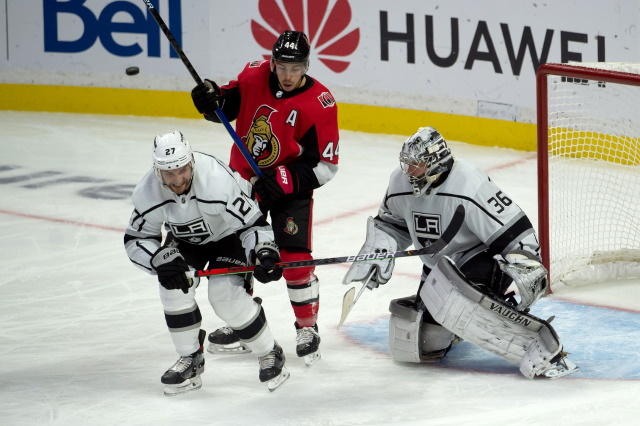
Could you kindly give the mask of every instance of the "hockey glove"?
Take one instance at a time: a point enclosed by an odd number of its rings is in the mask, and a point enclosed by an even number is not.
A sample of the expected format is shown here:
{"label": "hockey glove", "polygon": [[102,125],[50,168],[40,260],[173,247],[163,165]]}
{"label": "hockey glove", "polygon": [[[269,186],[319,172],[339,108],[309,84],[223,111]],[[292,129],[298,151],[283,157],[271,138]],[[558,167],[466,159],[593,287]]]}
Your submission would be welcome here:
{"label": "hockey glove", "polygon": [[216,83],[205,78],[204,83],[198,85],[192,90],[191,94],[193,102],[199,113],[206,115],[214,115],[220,98],[220,90]]}
{"label": "hockey glove", "polygon": [[376,288],[381,284],[387,283],[391,277],[394,267],[395,258],[385,257],[385,253],[394,253],[397,249],[397,243],[394,238],[376,226],[373,218],[369,217],[367,223],[367,235],[366,240],[358,255],[373,254],[378,254],[380,257],[373,260],[364,260],[354,262],[343,279],[343,284],[348,284],[354,281],[365,282],[369,275],[373,272],[372,276],[366,285],[371,290]]}
{"label": "hockey glove", "polygon": [[276,267],[276,264],[280,262],[280,256],[279,251],[275,243],[271,242],[262,242],[257,244],[255,248],[252,252],[252,262],[256,266],[253,272],[254,277],[259,281],[263,283],[266,283],[279,280],[282,276],[283,272],[282,268]]}
{"label": "hockey glove", "polygon": [[164,247],[155,252],[151,260],[151,264],[156,270],[160,284],[165,288],[169,290],[181,289],[186,295],[193,284],[193,280],[186,277],[185,272],[189,271],[189,267],[177,248],[173,247]]}
{"label": "hockey glove", "polygon": [[512,252],[503,257],[497,254],[494,258],[502,271],[512,278],[519,291],[521,301],[517,306],[518,310],[522,311],[528,308],[540,298],[545,293],[547,286],[547,270],[538,260],[530,258],[526,252]]}
{"label": "hockey glove", "polygon": [[273,205],[275,201],[286,195],[290,195],[295,193],[294,177],[291,171],[284,166],[280,166],[272,170],[265,170],[262,177],[258,179],[254,182],[254,188],[262,205],[268,208]]}

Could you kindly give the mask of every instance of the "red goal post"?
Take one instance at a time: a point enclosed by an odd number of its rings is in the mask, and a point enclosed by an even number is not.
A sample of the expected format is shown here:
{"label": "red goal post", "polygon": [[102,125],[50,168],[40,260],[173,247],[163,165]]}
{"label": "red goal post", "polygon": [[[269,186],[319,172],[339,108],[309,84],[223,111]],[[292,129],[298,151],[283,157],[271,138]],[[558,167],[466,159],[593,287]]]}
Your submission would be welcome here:
{"label": "red goal post", "polygon": [[609,281],[620,278],[640,277],[640,64],[614,63],[550,64],[543,64],[536,73],[538,161],[538,227],[543,263],[549,269],[550,291],[569,285]]}

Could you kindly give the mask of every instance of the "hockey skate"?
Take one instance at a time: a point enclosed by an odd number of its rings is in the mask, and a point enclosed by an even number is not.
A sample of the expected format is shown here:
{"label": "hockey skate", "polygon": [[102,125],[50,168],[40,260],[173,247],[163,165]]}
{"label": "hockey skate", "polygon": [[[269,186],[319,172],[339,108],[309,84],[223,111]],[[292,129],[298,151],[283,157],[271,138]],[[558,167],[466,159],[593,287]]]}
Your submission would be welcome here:
{"label": "hockey skate", "polygon": [[538,375],[541,377],[551,379],[556,379],[570,374],[576,372],[580,368],[574,363],[566,358],[567,352],[560,352],[552,361],[552,366]]}
{"label": "hockey skate", "polygon": [[243,342],[240,339],[234,331],[228,326],[224,326],[209,334],[208,338],[209,344],[207,350],[209,353],[216,354],[230,355],[239,354],[247,354],[253,351]]}
{"label": "hockey skate", "polygon": [[299,327],[296,321],[295,325],[297,333],[296,342],[297,340],[297,345],[296,350],[298,357],[302,357],[306,365],[310,366],[315,363],[320,359],[319,345],[321,340],[318,331],[317,323],[312,327]]}
{"label": "hockey skate", "polygon": [[[209,344],[207,348],[207,352],[214,354],[222,354],[226,355],[241,354],[247,354],[252,352],[250,348],[243,342],[242,342],[233,329],[226,325],[218,329],[212,333],[209,334],[208,338]],[[259,297],[254,297],[253,299],[256,303],[261,304],[263,300]]]}
{"label": "hockey skate", "polygon": [[438,362],[444,358],[454,346],[462,342],[464,340],[458,336],[454,336],[454,339],[448,347],[444,349],[430,352],[422,353],[419,360],[429,363],[433,363]]}
{"label": "hockey skate", "polygon": [[273,350],[263,357],[259,357],[259,366],[260,364],[259,378],[261,382],[266,382],[268,389],[272,392],[276,389],[289,378],[290,374],[284,365],[285,363],[285,357],[282,349],[276,342],[273,349]]}
{"label": "hockey skate", "polygon": [[206,332],[201,329],[199,335],[200,348],[195,352],[187,356],[181,356],[173,366],[165,372],[160,381],[166,385],[164,391],[165,396],[172,396],[199,389],[202,385],[201,377],[199,376],[203,373],[205,361],[203,351],[203,345]]}

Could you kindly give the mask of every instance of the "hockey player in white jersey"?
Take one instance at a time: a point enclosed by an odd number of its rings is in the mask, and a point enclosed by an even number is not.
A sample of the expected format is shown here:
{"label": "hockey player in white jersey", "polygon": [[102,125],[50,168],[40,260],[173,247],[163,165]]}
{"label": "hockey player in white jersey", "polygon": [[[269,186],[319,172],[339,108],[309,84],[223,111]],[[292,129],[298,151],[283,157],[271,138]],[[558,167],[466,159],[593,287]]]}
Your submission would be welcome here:
{"label": "hockey player in white jersey", "polygon": [[[529,307],[545,293],[547,284],[547,271],[541,263],[537,236],[528,217],[484,172],[469,163],[454,157],[445,139],[433,127],[423,127],[405,141],[400,154],[400,165],[391,175],[387,191],[376,217],[368,219],[366,241],[360,253],[404,250],[412,245],[416,248],[427,247],[436,242],[442,248],[432,255],[422,255],[423,269],[420,285],[416,295],[392,301],[390,305],[389,346],[394,359],[410,362],[436,361],[444,357],[454,344],[462,339],[472,342],[518,366],[525,377],[557,378],[575,371],[577,367],[567,358],[557,335],[549,323],[529,314]],[[353,263],[342,283],[361,281],[373,290],[391,278],[394,262],[393,258]],[[518,297],[510,289],[512,282],[518,290]]]}
{"label": "hockey player in white jersey", "polygon": [[[164,310],[166,323],[180,359],[161,378],[167,396],[198,389],[202,386],[201,375],[204,370],[203,344],[206,332],[200,329],[202,317],[195,299],[195,293],[200,278],[188,279],[185,273],[191,269],[215,268],[245,265],[249,262],[256,265],[253,276],[261,282],[277,281],[282,275],[282,270],[273,266],[280,261],[279,251],[273,240],[273,232],[251,195],[251,185],[215,157],[192,151],[189,143],[179,131],[155,136],[153,150],[153,165],[133,191],[132,197],[134,209],[124,236],[125,249],[131,261],[139,268],[158,277],[160,297]],[[254,301],[247,290],[252,283],[252,274],[211,276],[208,281],[208,299],[217,315],[228,324],[259,359],[259,378],[272,391],[288,378],[283,351],[272,336],[262,306]],[[162,243],[163,225],[167,235]]]}

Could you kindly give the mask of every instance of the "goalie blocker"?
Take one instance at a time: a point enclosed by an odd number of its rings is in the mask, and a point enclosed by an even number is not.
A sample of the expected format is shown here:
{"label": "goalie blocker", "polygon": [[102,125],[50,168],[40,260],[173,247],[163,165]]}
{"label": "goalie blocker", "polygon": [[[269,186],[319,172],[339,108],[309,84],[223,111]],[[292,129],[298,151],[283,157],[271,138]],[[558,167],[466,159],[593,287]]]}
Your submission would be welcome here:
{"label": "goalie blocker", "polygon": [[[454,341],[454,334],[491,352],[519,367],[522,374],[529,379],[539,376],[554,379],[574,372],[579,368],[566,358],[556,332],[548,322],[527,313],[518,310],[467,280],[450,258],[443,256],[428,276],[420,291],[420,296],[432,317],[450,333],[450,342]],[[391,313],[389,336],[390,351],[396,360],[411,362],[419,362],[433,355],[432,349],[442,345],[442,357],[451,346],[445,346],[446,332],[430,333],[422,329],[425,325],[433,330],[433,325],[422,323],[422,312],[416,310],[412,298],[392,300],[390,308]],[[442,340],[426,342],[425,336]]]}

